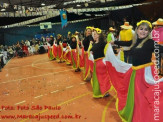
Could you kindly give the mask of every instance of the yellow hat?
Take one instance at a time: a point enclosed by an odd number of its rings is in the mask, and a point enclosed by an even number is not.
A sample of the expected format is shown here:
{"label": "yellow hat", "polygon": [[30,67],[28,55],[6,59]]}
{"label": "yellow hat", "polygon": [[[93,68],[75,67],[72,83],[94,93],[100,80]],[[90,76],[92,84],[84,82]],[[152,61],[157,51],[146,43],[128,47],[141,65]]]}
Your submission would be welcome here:
{"label": "yellow hat", "polygon": [[68,33],[69,34],[71,34],[70,30]]}
{"label": "yellow hat", "polygon": [[111,28],[110,26],[109,31],[115,31],[115,30],[112,26]]}
{"label": "yellow hat", "polygon": [[50,37],[53,37],[51,34]]}
{"label": "yellow hat", "polygon": [[80,32],[76,31],[75,30],[75,34],[78,34]]}
{"label": "yellow hat", "polygon": [[152,23],[152,25],[163,25],[163,19],[161,18],[158,19],[158,20]]}
{"label": "yellow hat", "polygon": [[129,22],[124,22],[124,25],[119,26],[124,29],[132,29],[134,27],[130,25],[129,26]]}

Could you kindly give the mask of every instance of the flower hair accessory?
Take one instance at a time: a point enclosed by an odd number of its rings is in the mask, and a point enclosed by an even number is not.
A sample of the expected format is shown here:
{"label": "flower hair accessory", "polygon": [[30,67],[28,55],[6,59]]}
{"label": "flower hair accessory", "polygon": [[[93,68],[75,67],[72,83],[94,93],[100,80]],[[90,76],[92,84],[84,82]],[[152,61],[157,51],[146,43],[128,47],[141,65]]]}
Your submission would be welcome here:
{"label": "flower hair accessory", "polygon": [[152,25],[149,21],[145,20],[141,20],[141,21],[137,23],[137,26],[141,25],[143,23],[147,23],[151,29],[152,27]]}
{"label": "flower hair accessory", "polygon": [[101,34],[102,30],[98,28],[95,28],[95,31],[99,34]]}
{"label": "flower hair accessory", "polygon": [[92,31],[92,27],[91,26],[87,26],[86,29],[91,29]]}

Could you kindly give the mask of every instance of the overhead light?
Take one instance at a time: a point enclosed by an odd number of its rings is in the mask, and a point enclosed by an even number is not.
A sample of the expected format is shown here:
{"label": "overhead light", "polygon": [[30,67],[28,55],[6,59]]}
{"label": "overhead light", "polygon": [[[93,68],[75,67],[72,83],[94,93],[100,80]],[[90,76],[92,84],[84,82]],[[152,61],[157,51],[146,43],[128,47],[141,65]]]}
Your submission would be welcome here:
{"label": "overhead light", "polygon": [[84,7],[88,7],[88,3],[83,4],[86,6]]}
{"label": "overhead light", "polygon": [[6,8],[10,5],[7,3],[3,3],[3,7]]}
{"label": "overhead light", "polygon": [[76,13],[79,15],[83,15],[83,13]]}
{"label": "overhead light", "polygon": [[105,0],[100,0],[101,3],[105,3]]}
{"label": "overhead light", "polygon": [[91,14],[84,14],[87,16],[91,16]]}
{"label": "overhead light", "polygon": [[108,2],[114,1],[116,0],[105,0]]}
{"label": "overhead light", "polygon": [[1,11],[5,11],[7,9],[1,9]]}
{"label": "overhead light", "polygon": [[80,7],[82,5],[77,4],[77,7]]}
{"label": "overhead light", "polygon": [[45,3],[40,4],[43,6],[45,6]]}

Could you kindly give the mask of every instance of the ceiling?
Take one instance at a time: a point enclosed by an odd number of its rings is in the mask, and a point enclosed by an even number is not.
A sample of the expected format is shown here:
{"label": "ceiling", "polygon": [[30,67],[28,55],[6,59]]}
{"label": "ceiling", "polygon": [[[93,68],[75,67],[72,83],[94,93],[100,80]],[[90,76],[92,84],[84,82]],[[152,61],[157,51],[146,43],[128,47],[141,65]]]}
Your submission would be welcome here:
{"label": "ceiling", "polygon": [[[65,8],[66,9],[72,8],[75,9],[92,8],[100,8],[113,6],[117,6],[135,4],[144,2],[155,1],[163,1],[161,0],[0,0],[1,5],[0,6],[0,13],[5,12],[11,12],[15,13],[20,9],[25,8],[25,10],[36,11],[38,10],[36,9],[50,7],[50,9],[54,9],[57,10]],[[36,18],[39,16],[21,17],[1,17],[0,15],[0,26],[6,25],[8,24],[12,24],[16,22],[19,22]],[[80,15],[73,16],[75,15],[71,13],[70,15],[68,12],[68,17],[73,18],[71,19],[74,20],[79,18],[79,17],[84,19],[85,18],[89,18],[83,15],[79,16]],[[3,3],[7,3],[7,7],[5,7],[5,11],[1,11],[4,7],[5,6],[1,4]],[[101,12],[94,12],[91,14],[97,14],[95,13],[101,14]],[[159,4],[160,8],[161,10],[161,4]],[[84,12],[85,15],[88,12]],[[144,12],[142,8],[140,9]],[[148,14],[148,10],[146,10],[147,12]],[[106,12],[103,13],[107,13],[107,10]],[[16,8],[14,7],[17,6]],[[44,6],[43,4],[44,2]],[[72,14],[72,17],[71,16]]]}
{"label": "ceiling", "polygon": [[[28,7],[40,7],[52,5],[55,5],[54,9],[70,8],[70,7],[77,8],[84,8],[101,7],[110,6],[123,5],[128,4],[137,3],[145,1],[146,0],[0,0],[0,3],[8,3],[9,5],[8,9],[6,10],[9,11],[13,11],[14,5],[18,5]],[[42,5],[43,2],[46,5]]]}

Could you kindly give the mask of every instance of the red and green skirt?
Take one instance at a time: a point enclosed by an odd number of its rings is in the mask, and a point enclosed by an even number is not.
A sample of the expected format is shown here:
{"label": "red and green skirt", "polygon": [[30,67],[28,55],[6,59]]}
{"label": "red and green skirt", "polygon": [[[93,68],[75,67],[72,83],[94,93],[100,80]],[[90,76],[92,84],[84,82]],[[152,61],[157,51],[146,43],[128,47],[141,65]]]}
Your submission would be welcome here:
{"label": "red and green skirt", "polygon": [[88,53],[89,52],[84,52],[84,67],[83,76],[84,80],[88,80],[87,79],[91,72],[92,73],[93,72],[93,68],[94,64],[92,60],[89,60]]}
{"label": "red and green skirt", "polygon": [[[156,118],[155,113],[157,116],[158,112],[160,115],[163,114],[163,93],[159,92],[163,90],[163,82],[160,82],[159,85],[159,89],[157,85],[158,84],[150,84],[150,81],[152,81],[154,76],[153,69],[154,69],[152,64],[151,66],[145,67],[139,69],[135,69],[131,68],[126,73],[122,75],[122,74],[116,73],[119,78],[115,78],[115,76],[111,76],[111,80],[114,87],[117,93],[116,107],[119,114],[122,120],[128,122],[154,122]],[[163,117],[161,115],[158,120],[163,121]],[[157,100],[158,98],[154,99],[155,97],[159,97],[159,102],[159,104]],[[113,70],[107,71],[113,74]],[[110,65],[108,68],[108,70],[110,69]],[[112,79],[116,79],[117,80],[112,80]],[[146,71],[149,70],[151,71]],[[156,93],[157,95],[154,94]],[[158,109],[159,106],[159,111]]]}
{"label": "red and green skirt", "polygon": [[57,48],[57,57],[56,58],[60,60],[64,59],[63,58],[63,47],[60,45],[58,45]]}
{"label": "red and green skirt", "polygon": [[66,62],[66,64],[72,64],[71,51],[66,51],[64,55],[64,58]]}
{"label": "red and green skirt", "polygon": [[94,98],[98,98],[102,97],[110,90],[111,86],[110,82],[110,78],[108,74],[106,66],[103,62],[103,61],[102,57],[101,59],[96,59],[95,63],[94,61],[93,73],[91,81],[93,89],[93,96]]}
{"label": "red and green skirt", "polygon": [[79,61],[80,66],[79,64],[80,68],[83,68],[84,66],[84,48],[81,48],[83,49],[79,49],[81,50],[81,54],[79,54],[79,59],[80,63]]}
{"label": "red and green skirt", "polygon": [[56,57],[53,56],[53,49],[49,47],[48,48],[48,56],[50,60],[52,60]]}
{"label": "red and green skirt", "polygon": [[72,65],[74,69],[77,69],[78,67],[78,55],[76,49],[71,49],[71,55]]}
{"label": "red and green skirt", "polygon": [[155,81],[155,77],[158,75],[153,73],[156,72],[156,67],[151,63],[146,64],[135,67],[130,64],[128,64],[119,60],[114,54],[111,46],[108,46],[107,52],[105,58],[107,70],[110,77],[110,79],[111,83],[115,90],[117,94],[116,95],[117,99],[116,100],[116,108],[119,115],[124,122],[153,122],[156,120],[163,121],[163,116],[161,116],[163,113],[163,93],[159,91],[163,91],[163,77],[161,80],[160,78],[158,82]]}
{"label": "red and green skirt", "polygon": [[52,52],[54,57],[56,58],[57,56],[57,45],[53,45],[53,51]]}

